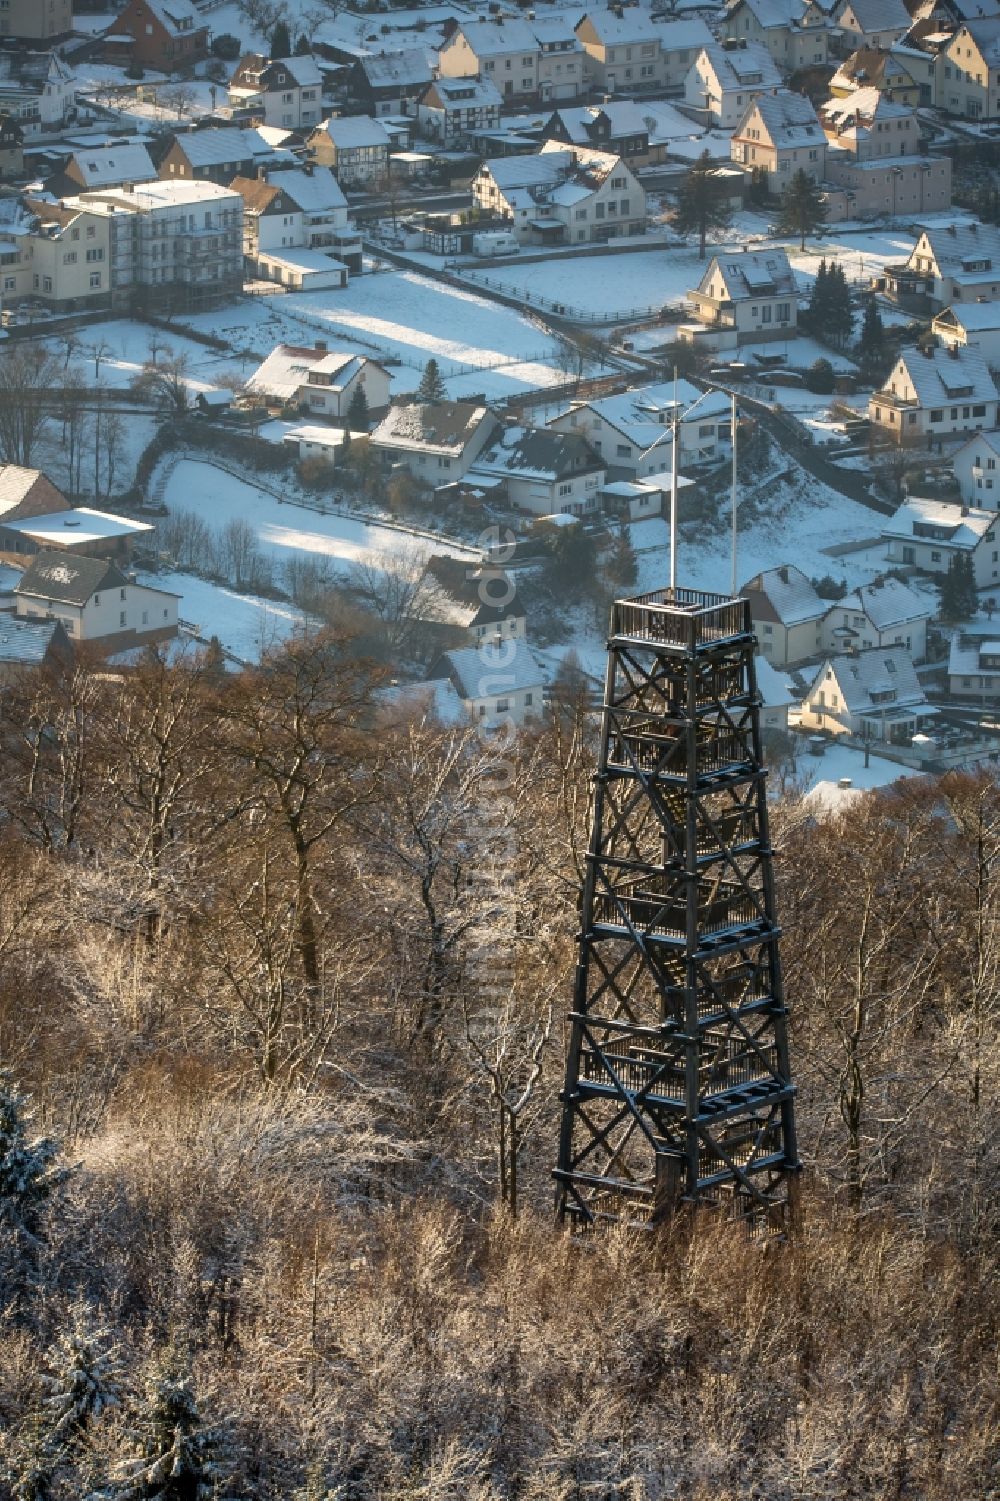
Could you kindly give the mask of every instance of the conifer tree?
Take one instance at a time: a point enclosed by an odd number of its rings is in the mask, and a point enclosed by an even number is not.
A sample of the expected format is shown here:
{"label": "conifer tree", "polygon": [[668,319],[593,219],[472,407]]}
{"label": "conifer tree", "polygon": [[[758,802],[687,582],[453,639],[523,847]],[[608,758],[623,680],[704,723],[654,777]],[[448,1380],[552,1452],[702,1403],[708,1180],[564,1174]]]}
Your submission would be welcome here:
{"label": "conifer tree", "polygon": [[300,33],[295,44],[295,56],[306,56],[311,54],[311,45],[309,39],[305,33]]}
{"label": "conifer tree", "polygon": [[731,211],[725,193],[724,180],[718,177],[710,153],[706,150],[691,166],[679,189],[677,210],[672,224],[680,235],[697,234],[699,241],[699,259],[705,259],[708,232],[727,228],[731,220]]}
{"label": "conifer tree", "polygon": [[944,620],[950,622],[966,619],[976,614],[978,607],[978,597],[972,560],[966,555],[955,554],[951,558],[947,572],[942,579],[941,590],[941,615]]}
{"label": "conifer tree", "polygon": [[19,1092],[8,1070],[0,1070],[0,1228],[9,1227],[34,1237],[39,1229],[41,1211],[51,1191],[65,1177],[65,1172],[53,1165],[58,1150],[55,1141],[47,1137],[29,1139],[28,1129],[31,1119],[27,1097]]}
{"label": "conifer tree", "polygon": [[441,402],[445,400],[447,394],[437,361],[431,356],[426,365],[416,394],[419,401],[424,402]]}
{"label": "conifer tree", "polygon": [[802,320],[803,326],[810,332],[821,331],[829,304],[829,275],[825,256],[820,262],[813,285],[807,310]]}
{"label": "conifer tree", "polygon": [[292,50],[290,34],[287,23],[282,19],[275,22],[270,41],[270,55],[272,59],[287,58],[291,55]]}
{"label": "conifer tree", "polygon": [[800,169],[792,177],[782,196],[778,227],[780,233],[797,233],[800,237],[800,250],[804,251],[806,234],[815,231],[826,219],[827,209],[817,184],[804,170]]}
{"label": "conifer tree", "polygon": [[46,1415],[46,1436],[50,1448],[70,1446],[90,1423],[119,1403],[119,1363],[110,1332],[95,1322],[86,1306],[78,1304],[71,1310],[68,1328],[62,1331],[48,1353],[51,1374],[43,1378],[46,1394],[43,1405]]}
{"label": "conifer tree", "polygon": [[113,1485],[108,1495],[119,1501],[211,1501],[222,1495],[227,1469],[221,1432],[206,1425],[201,1418],[182,1350],[173,1345],[156,1361],[147,1386],[148,1410],[140,1424],[140,1458],[131,1465],[129,1477]]}
{"label": "conifer tree", "polygon": [[852,336],[854,317],[850,291],[843,268],[833,260],[828,269],[828,279],[826,291],[826,304],[824,308],[822,321],[815,330],[836,346],[843,346]]}
{"label": "conifer tree", "polygon": [[874,296],[870,293],[865,300],[863,323],[859,346],[859,352],[863,361],[870,365],[878,365],[885,356],[885,329]]}
{"label": "conifer tree", "polygon": [[368,428],[369,416],[369,409],[367,397],[364,387],[359,380],[352,395],[346,415],[348,430],[365,432]]}

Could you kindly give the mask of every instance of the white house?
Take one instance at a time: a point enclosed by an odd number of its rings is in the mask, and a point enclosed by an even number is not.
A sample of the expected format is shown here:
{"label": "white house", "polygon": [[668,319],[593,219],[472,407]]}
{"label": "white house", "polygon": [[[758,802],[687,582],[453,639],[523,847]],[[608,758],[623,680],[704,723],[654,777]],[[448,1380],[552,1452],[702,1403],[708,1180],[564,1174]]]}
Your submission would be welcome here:
{"label": "white house", "polygon": [[461,77],[480,76],[490,80],[505,100],[537,95],[540,47],[529,22],[518,18],[507,18],[502,20],[463,20],[441,47],[438,56],[438,72],[441,77]]}
{"label": "white house", "polygon": [[932,323],[932,330],[946,348],[956,347],[962,349],[971,347],[977,349],[991,370],[1000,370],[1000,302],[965,303],[949,307],[936,315]]}
{"label": "white house", "polygon": [[507,502],[513,507],[540,516],[561,513],[576,516],[593,513],[598,507],[598,496],[606,475],[605,463],[581,435],[511,425],[503,429],[494,443],[480,454],[467,474],[468,483],[489,486],[505,485]]}
{"label": "white house", "polygon": [[803,727],[895,744],[907,744],[937,713],[929,704],[910,657],[904,648],[877,648],[848,656],[833,656],[826,659],[812,681],[800,708],[800,722]]}
{"label": "white house", "polygon": [[621,93],[629,95],[652,90],[681,89],[690,66],[701,49],[714,40],[704,21],[699,18],[675,20],[654,20],[650,14],[637,8],[619,9],[590,10],[577,24],[576,33],[587,55],[588,73],[592,86],[608,94]]}
{"label": "white house", "polygon": [[451,681],[475,723],[489,729],[510,725],[516,726],[542,714],[545,675],[524,639],[518,636],[510,639],[486,639],[478,646],[445,652],[429,673],[432,678],[446,678]]}
{"label": "white house", "polygon": [[829,45],[829,18],[825,7],[808,0],[731,0],[727,7],[724,24],[727,35],[764,44],[785,76],[804,68],[821,65],[827,61]]}
{"label": "white house", "polygon": [[499,429],[498,421],[486,406],[469,402],[447,402],[429,403],[412,402],[391,407],[372,435],[372,446],[390,462],[403,465],[416,477],[435,488],[462,478]]}
{"label": "white house", "polygon": [[391,376],[379,363],[351,352],[329,350],[326,342],[318,341],[313,348],[284,345],[277,346],[247,381],[246,392],[273,405],[298,405],[313,415],[343,423],[359,388],[364,392],[368,412],[375,416],[388,405]]}
{"label": "white house", "polygon": [[793,337],[797,325],[798,303],[797,284],[785,251],[775,248],[762,251],[733,252],[713,257],[696,288],[687,294],[698,323],[679,327],[679,337],[685,341],[702,343],[711,348],[731,348],[744,343]]}
{"label": "white house", "polygon": [[731,131],[738,125],[747,107],[758,94],[781,86],[781,74],[768,49],[762,43],[741,40],[724,43],[712,42],[701,49],[685,78],[684,89],[685,102],[692,108],[707,111],[713,124],[722,129]]}
{"label": "white house", "polygon": [[953,434],[994,429],[998,424],[998,393],[991,374],[977,348],[904,348],[884,385],[869,400],[868,412],[871,423],[892,441],[903,446],[921,443]]}
{"label": "white house", "polygon": [[597,242],[642,233],[646,224],[646,194],[633,171],[620,157],[592,149],[565,146],[555,141],[546,141],[537,154],[511,156],[484,161],[472,182],[472,191],[477,206],[497,216],[507,218],[521,243],[562,244]]}
{"label": "white house", "polygon": [[808,98],[785,89],[759,95],[750,102],[736,125],[730,144],[731,158],[747,170],[764,174],[769,190],[776,195],[782,193],[796,173],[801,171],[818,183],[825,177],[827,142],[817,114]]}
{"label": "white house", "polygon": [[17,616],[24,618],[56,618],[75,644],[99,644],[103,650],[117,650],[177,635],[178,595],[138,584],[110,560],[61,551],[42,551],[36,554],[15,588]]}
{"label": "white house", "polygon": [[973,222],[929,227],[922,230],[906,262],[887,264],[884,268],[886,292],[902,301],[920,299],[916,306],[926,305],[941,309],[954,304],[997,300],[1000,296],[1000,227]]}
{"label": "white house", "polygon": [[776,669],[791,666],[814,657],[823,647],[823,624],[830,602],[821,598],[809,578],[795,565],[782,565],[756,575],[743,584],[739,593],[748,600],[761,654]]}
{"label": "white house", "polygon": [[1000,630],[991,627],[982,627],[990,633],[985,635],[972,631],[961,631],[952,636],[949,649],[948,680],[949,691],[957,698],[982,704],[996,705],[1000,699]]}
{"label": "white house", "polygon": [[612,481],[645,479],[672,468],[672,427],[676,403],[681,467],[727,457],[731,452],[731,410],[729,398],[720,391],[703,392],[685,380],[678,380],[675,394],[673,382],[641,387],[615,395],[576,402],[549,420],[548,426],[560,432],[581,434],[601,458]]}
{"label": "white house", "polygon": [[839,653],[863,651],[877,647],[901,646],[917,664],[926,658],[927,625],[933,609],[927,600],[899,580],[891,577],[885,577],[870,584],[864,585],[832,604],[828,603],[821,630],[823,650]]}
{"label": "white house", "polygon": [[996,510],[981,510],[933,499],[910,496],[883,525],[882,536],[888,545],[887,556],[890,563],[917,568],[924,572],[941,575],[946,573],[954,556],[966,556],[971,560],[977,588],[988,588],[1000,579],[1000,524]]}
{"label": "white house", "polygon": [[833,11],[834,24],[841,34],[840,49],[841,53],[850,53],[862,47],[888,51],[908,33],[913,23],[913,19],[902,0],[839,0]]}
{"label": "white house", "polygon": [[330,168],[318,166],[310,171],[290,170],[276,172],[272,178],[235,178],[232,185],[244,201],[244,248],[248,263],[257,274],[288,282],[280,273],[281,263],[295,264],[294,252],[308,251],[314,257],[317,269],[338,274],[328,285],[345,285],[349,270],[360,270],[362,255],[361,238],[349,217],[348,204]]}
{"label": "white house", "polygon": [[971,438],[956,451],[951,462],[962,500],[966,505],[987,511],[1000,509],[1000,431],[984,431]]}
{"label": "white house", "polygon": [[258,54],[251,54],[240,60],[228,88],[229,102],[235,108],[247,108],[261,111],[264,125],[295,130],[312,129],[322,120],[322,74],[314,58],[309,54],[271,60]]}

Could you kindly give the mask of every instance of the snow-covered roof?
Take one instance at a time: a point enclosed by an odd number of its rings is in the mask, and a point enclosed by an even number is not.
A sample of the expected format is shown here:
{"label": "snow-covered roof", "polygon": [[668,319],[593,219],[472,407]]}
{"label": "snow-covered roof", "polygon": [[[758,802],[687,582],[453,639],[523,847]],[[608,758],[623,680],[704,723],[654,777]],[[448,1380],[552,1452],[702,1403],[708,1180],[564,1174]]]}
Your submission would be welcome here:
{"label": "snow-covered roof", "polygon": [[750,88],[769,89],[781,86],[782,77],[768,49],[762,44],[749,41],[738,47],[726,47],[715,41],[702,47],[698,60],[705,59],[722,91],[744,91]]}
{"label": "snow-covered roof", "polygon": [[207,27],[207,22],[195,7],[191,0],[145,0],[146,7],[160,22],[167,32],[173,37],[181,37]]}
{"label": "snow-covered roof", "polygon": [[965,32],[971,37],[987,65],[991,67],[1000,66],[1000,17],[993,16],[986,18],[967,19],[952,45],[959,41]]}
{"label": "snow-covered roof", "polygon": [[279,67],[286,70],[295,84],[300,87],[315,87],[323,85],[323,74],[311,53],[270,60],[266,71]]}
{"label": "snow-covered roof", "polygon": [[443,109],[498,108],[502,105],[502,95],[491,80],[472,77],[442,78],[431,81],[420,100],[425,106],[429,98],[436,96]]}
{"label": "snow-covered roof", "polygon": [[[902,647],[870,648],[856,654],[830,657],[822,666],[811,684],[807,697],[811,698],[831,669],[840,689],[846,711],[853,715],[889,713],[900,708],[916,708],[926,704],[926,696],[917,676],[910,654]],[[893,698],[885,699],[880,696],[890,693]]]}
{"label": "snow-covered roof", "polygon": [[[599,42],[606,46],[615,46],[647,42],[660,42],[664,31],[670,29],[653,21],[649,13],[633,8],[619,15],[609,9],[595,9],[588,11],[584,19],[588,22]],[[674,24],[699,27],[707,34],[699,36],[694,31],[689,46],[701,45],[711,39],[703,22],[683,22]]]}
{"label": "snow-covered roof", "polygon": [[789,564],[759,573],[745,583],[739,592],[750,601],[752,617],[756,620],[769,620],[789,627],[820,619],[826,614],[830,606],[818,594],[809,578],[797,566]]}
{"label": "snow-covered roof", "polygon": [[511,426],[504,429],[491,447],[479,455],[467,477],[474,484],[478,478],[489,481],[511,477],[552,483],[572,475],[605,470],[605,463],[583,437],[577,434],[558,432],[548,428],[538,429]]}
{"label": "snow-covered roof", "polygon": [[918,254],[924,258],[929,250],[942,275],[949,276],[965,285],[995,279],[1000,266],[1000,227],[973,221],[948,225],[933,225],[925,228],[912,253],[908,264],[913,265]]}
{"label": "snow-covered roof", "polygon": [[450,402],[430,403],[413,402],[391,407],[372,435],[372,442],[377,446],[459,458],[484,422],[494,423],[495,419],[486,406],[468,402]]}
{"label": "snow-covered roof", "polygon": [[62,551],[42,550],[32,559],[15,590],[15,594],[81,605],[85,604],[95,592],[107,588],[117,588],[127,585],[128,580],[113,561]]}
{"label": "snow-covered roof", "polygon": [[935,317],[933,326],[940,324],[945,328],[960,328],[970,332],[979,332],[1000,330],[1000,304],[993,302],[951,304]]}
{"label": "snow-covered roof", "polygon": [[425,50],[419,47],[388,52],[373,54],[359,58],[358,63],[372,88],[384,88],[394,86],[422,86],[432,79],[432,67]]}
{"label": "snow-covered roof", "polygon": [[870,84],[877,88],[884,88],[895,83],[915,87],[914,77],[899,59],[895,52],[867,48],[860,48],[850,55],[841,65],[828,83],[831,90],[842,89],[852,90]]}
{"label": "snow-covered roof", "polygon": [[299,169],[282,169],[269,179],[273,186],[281,188],[303,213],[312,213],[347,207],[347,201],[333,172],[329,167],[316,166],[309,172]]}
{"label": "snow-covered roof", "polygon": [[338,150],[383,146],[388,149],[389,137],[384,127],[379,121],[367,116],[336,116],[327,120],[317,129],[326,133]]}
{"label": "snow-covered roof", "polygon": [[462,698],[469,702],[496,697],[504,693],[540,689],[544,684],[544,672],[523,638],[510,638],[497,645],[485,642],[480,646],[453,650],[444,654],[442,661]]}
{"label": "snow-covered roof", "polygon": [[778,670],[762,656],[758,654],[755,664],[757,683],[763,706],[770,709],[787,707],[797,700],[789,677]]}
{"label": "snow-covered roof", "polygon": [[333,375],[360,357],[352,353],[340,351],[332,352],[328,350],[280,344],[269,354],[247,382],[247,391],[282,400],[291,400],[307,381],[309,372],[322,367],[326,373]]}
{"label": "snow-covered roof", "polygon": [[998,393],[993,379],[982,355],[976,347],[955,347],[944,349],[935,347],[927,350],[912,348],[901,350],[897,366],[881,390],[888,395],[897,370],[902,366],[912,384],[920,407],[940,407],[958,399],[979,402],[996,402]]}
{"label": "snow-covered roof", "polygon": [[178,180],[160,180],[130,188],[119,187],[85,192],[63,200],[64,208],[91,209],[103,205],[116,209],[147,211],[168,208],[178,209],[193,205],[216,204],[229,207],[233,200],[242,207],[241,195],[229,188],[206,181]]}
{"label": "snow-covered roof", "polygon": [[744,3],[762,28],[767,30],[799,27],[803,25],[810,6],[809,0],[738,0],[738,3]]}
{"label": "snow-covered roof", "polygon": [[912,18],[902,0],[842,0],[835,13],[838,23],[842,20],[843,12],[849,7],[855,18],[862,33],[866,35],[895,30],[902,34],[908,31],[912,24]]}
{"label": "snow-covered roof", "polygon": [[10,614],[0,615],[0,662],[33,665],[43,662],[55,636],[64,637],[64,629],[59,620],[22,619]]}
{"label": "snow-covered roof", "polygon": [[898,579],[888,577],[865,585],[837,602],[837,608],[865,614],[877,631],[882,631],[917,620],[930,618],[932,611],[927,601]]}
{"label": "snow-covered roof", "polygon": [[37,541],[72,546],[154,532],[152,524],[137,521],[114,514],[85,507],[4,522],[7,529],[17,531]]}
{"label": "snow-covered roof", "polygon": [[933,540],[952,548],[968,552],[973,551],[991,531],[998,519],[997,512],[974,509],[954,503],[929,498],[910,496],[882,526],[883,536],[890,539],[914,539]]}
{"label": "snow-covered roof", "polygon": [[1000,431],[993,430],[974,433],[953,455],[953,466],[960,456],[972,450],[977,451],[986,451],[1000,457]]}
{"label": "snow-covered roof", "polygon": [[974,633],[962,631],[953,635],[950,642],[948,671],[950,676],[973,676],[985,671],[994,675],[997,671],[997,661],[1000,656],[1000,642],[982,637]]}
{"label": "snow-covered roof", "polygon": [[141,141],[129,141],[77,152],[71,158],[85,189],[93,189],[131,182],[149,182],[157,179],[157,173],[146,147]]}
{"label": "snow-covered roof", "polygon": [[193,167],[207,167],[241,163],[245,161],[268,162],[275,158],[275,148],[266,141],[256,129],[240,129],[232,127],[209,127],[177,136],[176,143]]}
{"label": "snow-covered roof", "polygon": [[839,133],[852,126],[862,125],[867,126],[876,121],[881,122],[892,119],[907,118],[914,112],[910,107],[891,101],[877,87],[867,86],[854,90],[847,98],[830,98],[821,107],[822,118]]}
{"label": "snow-covered roof", "polygon": [[699,284],[700,288],[711,285],[714,276],[720,276],[730,300],[735,301],[751,299],[772,295],[794,295],[798,288],[786,253],[782,249],[774,248],[761,251],[724,253],[713,259]]}
{"label": "snow-covered roof", "polygon": [[558,109],[556,114],[572,143],[587,146],[592,142],[592,130],[602,115],[609,123],[611,136],[644,135],[648,133],[647,114],[645,106],[629,100],[609,100],[602,104]]}
{"label": "snow-covered roof", "polygon": [[463,22],[458,29],[477,58],[493,57],[509,53],[535,54],[538,50],[538,43],[530,24],[519,19],[506,19],[502,21],[475,20]]}

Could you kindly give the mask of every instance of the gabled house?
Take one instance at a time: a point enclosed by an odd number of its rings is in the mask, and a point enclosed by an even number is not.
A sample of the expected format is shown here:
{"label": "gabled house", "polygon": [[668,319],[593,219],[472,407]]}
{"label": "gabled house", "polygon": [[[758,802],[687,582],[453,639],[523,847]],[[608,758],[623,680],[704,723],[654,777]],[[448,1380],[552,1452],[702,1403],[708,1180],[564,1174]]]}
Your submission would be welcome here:
{"label": "gabled house", "polygon": [[997,300],[1000,296],[1000,227],[974,222],[924,228],[906,262],[884,265],[883,273],[886,292],[903,305],[917,311],[946,308],[949,304]]}
{"label": "gabled house", "polygon": [[518,18],[461,21],[438,51],[438,75],[445,78],[478,76],[491,80],[505,101],[533,99],[538,93],[540,47],[530,24]]}
{"label": "gabled house", "polygon": [[168,135],[155,145],[154,156],[159,177],[163,181],[193,181],[213,183],[227,188],[236,177],[248,178],[281,162],[291,163],[292,159],[287,151],[276,149],[255,129],[245,129],[228,126],[207,126],[187,132]]}
{"label": "gabled house", "polygon": [[249,110],[267,126],[300,131],[310,129],[321,123],[323,76],[313,56],[305,55],[274,59],[258,54],[246,54],[239,62],[228,87],[230,107]]}
{"label": "gabled house", "polygon": [[538,16],[529,22],[538,48],[537,63],[538,97],[541,102],[569,101],[581,97],[587,86],[587,56],[574,28],[575,13],[566,14],[557,12],[551,16]]}
{"label": "gabled house", "polygon": [[73,648],[64,628],[58,619],[22,619],[11,613],[0,614],[0,687],[9,686],[25,673],[41,669],[57,671],[70,665],[73,658]]}
{"label": "gabled house", "polygon": [[688,69],[701,49],[714,40],[704,21],[698,18],[669,21],[654,21],[650,14],[639,9],[591,10],[577,24],[576,33],[587,55],[589,77],[593,86],[610,94],[617,92],[629,95],[656,89],[681,89]]}
{"label": "gabled house", "polygon": [[749,171],[764,175],[769,191],[779,196],[799,170],[818,183],[824,179],[826,168],[826,138],[814,107],[806,97],[784,89],[754,97],[742,115],[731,138],[731,158]]}
{"label": "gabled house", "polygon": [[970,558],[977,588],[986,588],[996,584],[1000,576],[1000,522],[996,510],[981,510],[933,499],[910,496],[883,525],[882,535],[887,544],[887,558],[892,563],[939,575],[946,573],[954,556],[964,556]]}
{"label": "gabled house", "polygon": [[990,370],[1000,370],[1000,302],[989,301],[961,304],[943,309],[932,321],[932,331],[945,348],[977,348]]}
{"label": "gabled house", "polygon": [[415,113],[421,133],[446,147],[466,145],[476,132],[499,129],[502,99],[494,84],[489,79],[441,77],[430,82],[416,99]]}
{"label": "gabled house", "polygon": [[308,150],[316,163],[332,169],[342,187],[360,189],[370,188],[387,179],[390,138],[381,122],[365,116],[339,116],[328,119],[315,129],[308,139]]}
{"label": "gabled house", "polygon": [[[616,101],[610,100],[600,105],[560,108],[551,115],[542,130],[543,139],[571,146],[589,147],[618,156],[633,166],[647,165],[651,159],[648,118],[641,105],[629,100]],[[664,153],[658,152],[658,160]]]}
{"label": "gabled house", "polygon": [[956,451],[952,458],[952,467],[962,500],[966,505],[983,510],[1000,510],[1000,431],[984,431],[971,438]]}
{"label": "gabled house", "polygon": [[828,198],[828,218],[837,220],[881,217],[888,211],[892,216],[937,213],[951,206],[951,159],[946,156],[925,156],[917,114],[910,106],[891,101],[873,87],[859,89],[847,97],[828,100],[820,110],[828,145],[826,170],[828,181],[843,191]]}
{"label": "gabled house", "polygon": [[57,132],[77,118],[76,82],[73,70],[58,51],[37,51],[19,49],[0,52],[0,109],[14,117],[26,139]]}
{"label": "gabled house", "polygon": [[676,383],[676,398],[674,382],[640,387],[630,391],[573,403],[568,409],[549,419],[548,426],[557,431],[582,435],[605,463],[610,481],[641,480],[669,472],[673,466],[673,420],[676,402],[681,467],[721,459],[731,453],[731,413],[729,397],[721,391],[702,392],[683,378]]}
{"label": "gabled house", "polygon": [[114,561],[77,554],[42,550],[36,554],[15,588],[17,617],[27,619],[57,619],[75,645],[96,644],[104,651],[114,651],[175,637],[178,627],[178,595],[138,583],[120,569]]}
{"label": "gabled house", "polygon": [[991,630],[987,636],[974,631],[961,631],[952,635],[949,646],[948,685],[950,693],[960,700],[993,705],[1000,701],[1000,642],[997,638],[1000,632]]}
{"label": "gabled house", "polygon": [[800,708],[800,722],[803,727],[894,744],[907,744],[936,714],[936,709],[929,705],[909,655],[904,648],[878,648],[848,656],[832,656],[823,662],[809,688]]}
{"label": "gabled house", "polygon": [[259,275],[270,275],[268,268],[260,264],[260,257],[276,257],[279,262],[293,248],[325,253],[327,259],[349,270],[360,270],[362,253],[360,237],[349,217],[347,202],[330,168],[317,167],[311,170],[283,170],[268,178],[235,178],[231,186],[244,200],[244,252]]}
{"label": "gabled house", "polygon": [[937,55],[937,107],[971,120],[994,119],[1000,114],[1000,17],[994,16],[984,19],[970,19],[964,23]]}
{"label": "gabled house", "polygon": [[809,578],[797,567],[789,564],[759,573],[742,585],[740,593],[750,604],[751,616],[762,656],[775,668],[793,666],[816,655],[822,649],[822,627],[830,602],[821,598]]}
{"label": "gabled house", "polygon": [[850,53],[862,47],[887,51],[909,32],[913,21],[903,0],[839,0],[832,13],[833,23],[841,34],[841,50]]}
{"label": "gabled house", "polygon": [[387,463],[403,465],[416,478],[435,488],[462,478],[497,433],[500,423],[485,405],[460,401],[431,403],[412,402],[391,407],[371,436],[372,448],[381,453]]}
{"label": "gabled house", "polygon": [[826,63],[829,44],[829,19],[822,7],[811,0],[731,0],[727,6],[724,24],[727,36],[760,43],[765,46],[784,75]]}
{"label": "gabled house", "polygon": [[685,77],[684,90],[685,102],[692,108],[706,111],[714,126],[733,131],[756,95],[781,87],[781,74],[768,49],[761,43],[741,39],[710,43],[701,49]]}
{"label": "gabled house", "polygon": [[870,48],[859,48],[842,63],[830,80],[829,89],[832,98],[848,98],[857,90],[873,88],[888,100],[914,108],[933,103],[934,60],[924,53],[915,57],[895,51],[880,51]]}
{"label": "gabled house", "polygon": [[527,616],[522,592],[516,588],[510,576],[503,567],[489,564],[471,569],[468,560],[444,555],[432,555],[427,562],[426,573],[433,586],[435,598],[434,616],[460,628],[465,634],[468,644],[479,645],[485,642],[527,639]]}
{"label": "gabled house", "polygon": [[413,114],[416,100],[432,80],[434,70],[425,48],[415,47],[402,50],[363,55],[355,60],[351,68],[349,83],[351,94],[361,107],[362,113],[374,118]]}
{"label": "gabled house", "polygon": [[824,650],[841,653],[896,646],[904,648],[915,664],[926,658],[927,625],[932,613],[931,603],[898,579],[887,576],[860,587],[827,607],[822,626],[822,646]]}
{"label": "gabled house", "polygon": [[697,287],[687,294],[698,324],[681,326],[680,337],[690,342],[712,340],[712,347],[733,347],[744,343],[789,338],[797,327],[798,293],[794,274],[784,251],[776,248],[718,255],[710,262]]}
{"label": "gabled house", "polygon": [[120,186],[126,183],[141,184],[157,180],[158,174],[145,144],[135,140],[122,140],[89,149],[75,150],[64,163],[57,174],[46,182],[46,191],[58,198],[103,188]]}
{"label": "gabled house", "polygon": [[41,470],[11,464],[0,464],[0,523],[51,514],[71,509],[69,501]]}
{"label": "gabled house", "polygon": [[169,73],[188,68],[208,57],[209,47],[209,27],[191,0],[129,0],[105,33],[104,47],[105,59],[110,63],[138,65],[143,68]]}
{"label": "gabled house", "polygon": [[976,349],[911,348],[903,349],[883,386],[869,399],[868,414],[873,427],[897,444],[905,447],[954,434],[994,429],[998,424],[998,392],[985,361]]}
{"label": "gabled house", "polygon": [[391,378],[383,366],[365,357],[342,351],[330,351],[325,342],[320,341],[312,348],[281,344],[272,351],[248,380],[246,390],[249,395],[274,406],[299,406],[311,414],[341,423],[346,419],[357,388],[364,390],[368,412],[374,416],[388,405]]}
{"label": "gabled house", "polygon": [[486,728],[517,726],[542,713],[545,680],[543,670],[522,638],[511,641],[488,641],[479,646],[459,649],[444,653],[428,674],[430,679],[450,679],[474,723]]}
{"label": "gabled house", "polygon": [[476,204],[498,218],[507,218],[521,243],[562,244],[598,242],[643,232],[646,222],[646,194],[635,175],[624,161],[610,154],[583,148],[562,148],[558,142],[547,141],[537,154],[490,159],[483,163],[471,185]]}
{"label": "gabled house", "polygon": [[510,425],[502,430],[493,444],[479,455],[467,473],[468,483],[504,487],[507,505],[539,517],[559,513],[580,517],[598,509],[598,496],[606,475],[606,466],[601,458],[581,435]]}

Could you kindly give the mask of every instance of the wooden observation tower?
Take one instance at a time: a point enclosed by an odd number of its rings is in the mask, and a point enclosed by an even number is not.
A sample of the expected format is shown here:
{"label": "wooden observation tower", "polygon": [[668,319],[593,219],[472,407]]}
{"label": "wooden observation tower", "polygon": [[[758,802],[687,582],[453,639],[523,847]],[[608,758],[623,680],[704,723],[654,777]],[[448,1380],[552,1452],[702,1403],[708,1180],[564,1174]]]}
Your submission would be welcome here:
{"label": "wooden observation tower", "polygon": [[685,1204],[713,1204],[757,1233],[782,1230],[788,1218],[790,1185],[798,1164],[762,755],[750,609],[746,600],[673,588],[614,604],[592,837],[585,880],[558,1165],[557,1200],[560,1217],[580,1229],[604,1222],[661,1223]]}

